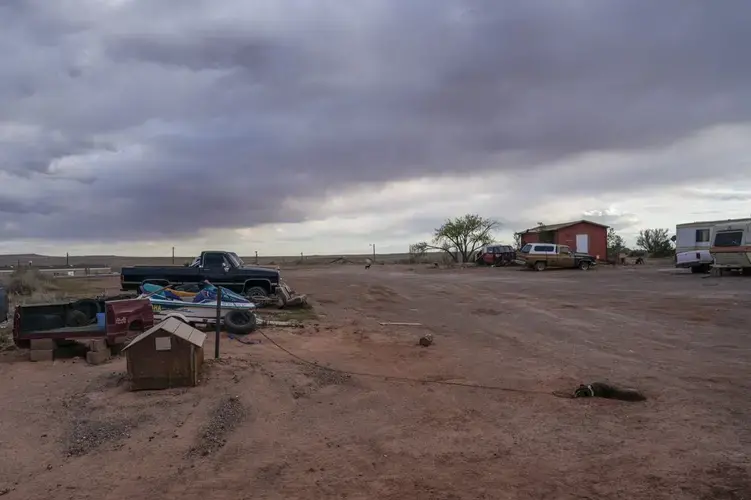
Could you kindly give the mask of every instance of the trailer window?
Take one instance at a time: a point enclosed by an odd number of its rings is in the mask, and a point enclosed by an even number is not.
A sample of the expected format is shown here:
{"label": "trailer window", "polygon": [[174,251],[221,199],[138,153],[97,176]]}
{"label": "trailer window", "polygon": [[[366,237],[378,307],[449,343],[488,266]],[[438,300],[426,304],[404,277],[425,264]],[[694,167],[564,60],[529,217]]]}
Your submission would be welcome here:
{"label": "trailer window", "polygon": [[695,240],[697,243],[704,242],[709,242],[710,240],[710,230],[708,229],[697,229],[696,232]]}
{"label": "trailer window", "polygon": [[742,231],[735,231],[731,232],[721,232],[717,233],[715,237],[714,246],[719,247],[730,247],[741,246],[743,233]]}

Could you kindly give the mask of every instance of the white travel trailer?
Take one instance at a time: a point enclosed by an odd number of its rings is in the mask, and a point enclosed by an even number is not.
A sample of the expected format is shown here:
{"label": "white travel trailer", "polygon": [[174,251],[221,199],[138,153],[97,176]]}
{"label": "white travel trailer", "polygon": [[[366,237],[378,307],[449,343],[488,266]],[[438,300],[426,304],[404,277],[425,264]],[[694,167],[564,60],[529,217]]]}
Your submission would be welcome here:
{"label": "white travel trailer", "polygon": [[712,243],[710,251],[714,259],[714,267],[720,270],[740,270],[746,273],[751,267],[751,219],[737,219],[719,223],[712,228]]}
{"label": "white travel trailer", "polygon": [[681,268],[690,268],[693,273],[705,273],[709,271],[713,263],[713,259],[710,250],[711,232],[713,227],[722,221],[701,221],[689,223],[679,224],[676,227],[676,251],[675,266]]}

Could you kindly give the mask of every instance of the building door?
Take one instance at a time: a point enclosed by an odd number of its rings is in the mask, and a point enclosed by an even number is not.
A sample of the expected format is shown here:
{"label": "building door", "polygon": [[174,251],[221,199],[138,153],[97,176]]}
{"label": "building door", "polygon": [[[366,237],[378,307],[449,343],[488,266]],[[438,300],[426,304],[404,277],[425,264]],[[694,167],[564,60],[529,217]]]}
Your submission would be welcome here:
{"label": "building door", "polygon": [[583,253],[588,253],[588,234],[576,234],[576,251]]}

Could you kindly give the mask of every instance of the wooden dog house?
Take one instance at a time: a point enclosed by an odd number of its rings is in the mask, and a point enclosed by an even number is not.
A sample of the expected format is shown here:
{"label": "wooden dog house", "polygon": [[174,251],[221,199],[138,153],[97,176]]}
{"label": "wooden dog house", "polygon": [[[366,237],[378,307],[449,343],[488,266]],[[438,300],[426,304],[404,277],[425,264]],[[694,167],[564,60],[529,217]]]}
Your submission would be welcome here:
{"label": "wooden dog house", "polygon": [[169,318],[140,334],[123,349],[127,359],[127,369],[131,383],[131,390],[164,389],[174,387],[195,386],[198,382],[204,356],[203,349],[206,334],[174,318]]}

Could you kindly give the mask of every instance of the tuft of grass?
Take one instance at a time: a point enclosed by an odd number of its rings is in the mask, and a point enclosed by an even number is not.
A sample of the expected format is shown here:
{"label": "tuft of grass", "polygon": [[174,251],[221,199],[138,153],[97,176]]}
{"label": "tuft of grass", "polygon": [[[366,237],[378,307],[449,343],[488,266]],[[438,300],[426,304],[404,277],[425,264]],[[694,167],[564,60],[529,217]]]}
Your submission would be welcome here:
{"label": "tuft of grass", "polygon": [[39,292],[43,293],[57,291],[58,287],[54,284],[51,277],[47,276],[35,269],[31,268],[16,269],[9,277],[6,287],[7,292],[13,295],[30,296]]}

